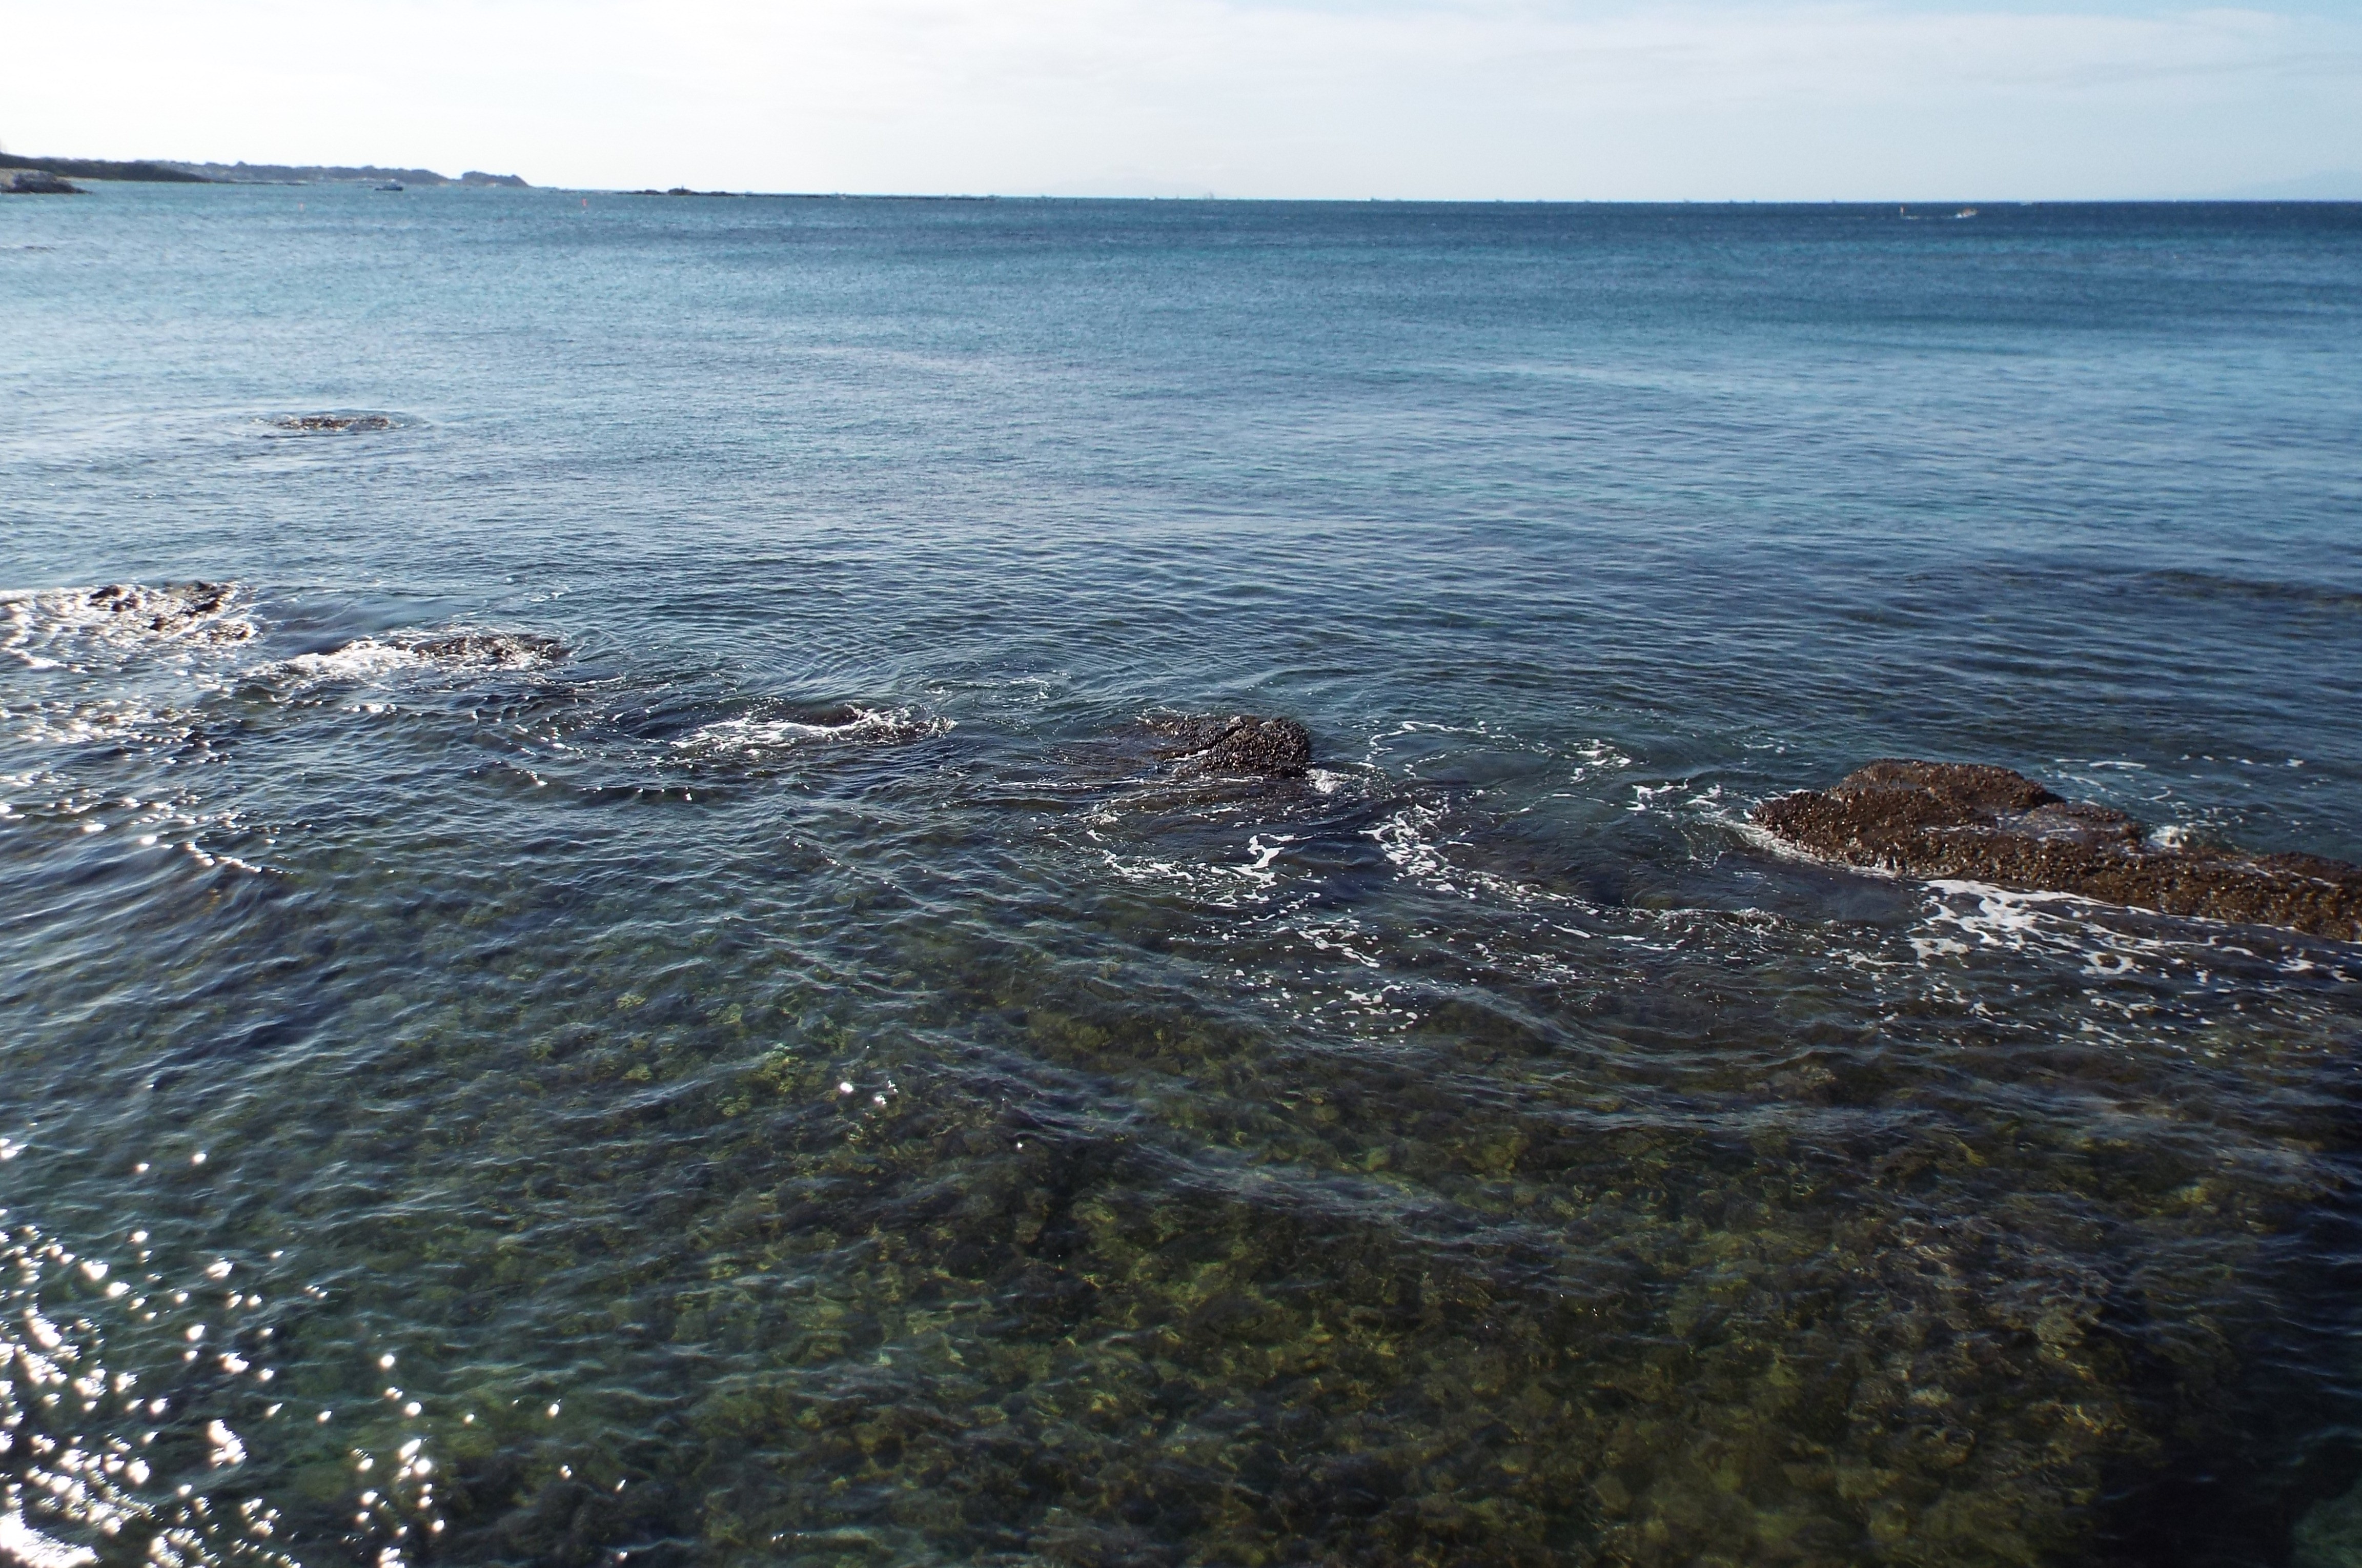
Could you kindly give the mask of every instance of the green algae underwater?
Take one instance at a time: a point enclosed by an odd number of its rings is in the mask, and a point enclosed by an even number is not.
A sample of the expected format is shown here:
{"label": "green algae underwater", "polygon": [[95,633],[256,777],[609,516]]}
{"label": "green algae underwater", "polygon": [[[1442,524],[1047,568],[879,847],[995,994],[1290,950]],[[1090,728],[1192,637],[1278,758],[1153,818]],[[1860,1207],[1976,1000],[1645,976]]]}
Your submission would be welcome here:
{"label": "green algae underwater", "polygon": [[[87,823],[133,810],[105,799],[11,813],[18,886],[43,889],[51,961],[11,987],[11,1011],[61,1032],[105,1019],[78,1052],[16,1052],[11,1093],[50,1108],[6,1168],[41,1175],[15,1293],[85,1360],[23,1364],[94,1399],[18,1375],[19,1507],[54,1474],[104,1555],[457,1562],[1965,1563],[2159,1561],[2160,1526],[2285,1536],[2328,1484],[2284,1430],[2319,1398],[2276,1359],[2319,1358],[2342,1320],[2306,1268],[2344,1211],[2352,1106],[2332,1091],[2354,1027],[2343,955],[2121,917],[2110,975],[1921,955],[1929,930],[1990,933],[1978,891],[1949,926],[1894,918],[1921,896],[1895,886],[1838,929],[1646,893],[1616,909],[1422,837],[1424,885],[1353,894],[1441,799],[1365,773],[1208,789],[1002,758],[993,778],[942,727],[793,745],[800,786],[858,822],[859,859],[790,840],[722,871],[682,856],[680,817],[765,803],[727,753],[604,797],[547,745],[522,779],[513,738],[492,738],[476,806],[576,783],[560,884],[435,853],[441,834],[388,820],[323,824],[294,865],[259,827],[217,824],[204,852],[92,858]],[[546,674],[425,668],[378,744],[391,753],[443,726],[439,703],[546,705]],[[1137,867],[1149,853],[1215,866],[1239,836],[1291,846],[1302,884],[1183,890]],[[982,860],[1005,884],[980,908],[940,842],[952,790],[1002,818]],[[609,718],[570,692],[526,726],[590,775]],[[320,722],[321,693],[270,679],[226,695],[248,730]],[[58,1453],[106,1454],[113,1441],[152,1479],[91,1497]],[[2114,1032],[2058,1030],[2094,992],[2173,1067],[2161,1074]],[[1497,922],[1483,944],[1440,939],[1488,884]],[[1380,995],[1355,944],[1407,953]],[[1590,962],[1571,973],[1563,933],[1580,919]],[[203,768],[218,732],[169,748]],[[94,899],[123,918],[72,936]],[[192,1099],[230,1057],[235,1085]],[[2217,970],[2194,1003],[2186,965]]]}
{"label": "green algae underwater", "polygon": [[[2336,1568],[2362,1562],[2362,1236],[2356,1193],[2362,957],[2335,943],[1799,862],[1749,834],[1747,808],[1889,752],[1994,761],[2200,840],[2362,856],[2361,586],[2336,580],[2362,425],[2362,216],[1993,207],[1978,224],[1888,226],[1871,210],[1343,210],[1168,204],[605,203],[527,193],[124,190],[1,218],[22,318],[26,427],[0,433],[0,1559],[76,1565],[1374,1565]],[[1175,714],[1294,715],[1316,747],[1305,778],[1178,778],[1150,743]]]}

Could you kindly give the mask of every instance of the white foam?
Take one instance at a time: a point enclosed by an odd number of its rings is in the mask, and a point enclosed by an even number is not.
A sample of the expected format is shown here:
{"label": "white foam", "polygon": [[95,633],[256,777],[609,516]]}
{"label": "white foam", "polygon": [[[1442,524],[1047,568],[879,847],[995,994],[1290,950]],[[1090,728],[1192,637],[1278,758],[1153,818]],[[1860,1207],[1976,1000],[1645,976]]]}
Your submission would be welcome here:
{"label": "white foam", "polygon": [[1672,782],[1661,785],[1653,786],[1635,783],[1632,787],[1635,801],[1627,808],[1630,812],[1644,813],[1659,809],[1656,804],[1660,798],[1675,792],[1684,787],[1681,782]]}
{"label": "white foam", "polygon": [[557,642],[536,636],[459,630],[431,633],[394,633],[383,638],[362,636],[329,651],[294,656],[259,673],[292,677],[299,681],[365,683],[423,668],[475,669],[539,668],[561,655]]}
{"label": "white foam", "polygon": [[280,668],[299,678],[311,680],[362,681],[395,670],[418,668],[427,662],[422,656],[408,648],[365,637],[324,653],[297,655],[282,662]]}
{"label": "white foam", "polygon": [[[1471,900],[1488,896],[1507,907],[1523,911],[1539,908],[1589,909],[1587,904],[1571,895],[1539,887],[1497,873],[1455,864],[1447,851],[1460,842],[1446,834],[1444,810],[1429,803],[1407,806],[1374,827],[1363,830],[1403,877],[1440,894]],[[1581,937],[1588,934],[1572,927],[1565,929]]]}
{"label": "white foam", "polygon": [[[1370,968],[1383,967],[1379,958],[1356,944],[1375,944],[1351,917],[1325,921],[1298,922],[1292,929],[1319,952],[1338,954],[1354,964]],[[1375,1000],[1374,995],[1348,995],[1359,1003]]]}
{"label": "white foam", "polygon": [[912,709],[873,710],[855,707],[853,719],[833,725],[786,719],[768,719],[749,715],[709,723],[673,742],[675,749],[733,756],[754,756],[792,748],[816,741],[888,743],[912,740],[946,732],[955,726],[954,720],[917,714]]}
{"label": "white foam", "polygon": [[1272,865],[1288,844],[1295,842],[1294,835],[1278,835],[1268,845],[1258,834],[1249,839],[1249,850],[1253,858],[1246,866],[1233,868],[1238,874],[1259,887],[1267,889],[1276,884],[1279,875],[1271,869]]}
{"label": "white foam", "polygon": [[[1910,944],[1923,963],[1937,956],[1963,956],[1974,948],[2023,951],[2046,933],[2038,907],[2045,901],[2060,901],[2058,895],[2022,893],[1969,880],[1932,880],[1927,884],[1935,898],[1926,923],[1939,929],[1937,934],[1910,937]],[[1959,907],[1962,900],[1971,907]]]}
{"label": "white foam", "polygon": [[1457,893],[1462,890],[1449,879],[1451,868],[1442,853],[1442,842],[1435,835],[1442,819],[1440,810],[1430,806],[1414,805],[1401,810],[1374,828],[1364,830],[1365,835],[1374,840],[1386,858],[1406,875],[1438,887],[1440,890]]}
{"label": "white foam", "polygon": [[1574,755],[1578,761],[1571,775],[1572,781],[1582,782],[1595,774],[1619,770],[1633,766],[1633,758],[1604,739],[1591,739],[1575,748]]}
{"label": "white foam", "polygon": [[[1936,958],[1959,958],[1977,951],[2047,955],[2078,962],[2094,980],[2170,974],[2177,980],[2206,986],[2223,966],[2268,961],[2281,973],[2302,974],[2316,966],[2302,956],[2276,955],[2269,959],[2245,944],[2240,928],[2214,921],[2108,903],[2062,892],[2016,890],[1971,880],[1937,879],[1927,882],[1929,903],[1921,932],[1908,939],[1922,966]],[[2120,922],[2125,919],[2171,922],[2158,933],[2126,930]]]}
{"label": "white foam", "polygon": [[76,668],[101,651],[120,655],[143,648],[197,647],[242,643],[255,635],[256,626],[242,613],[243,591],[237,585],[180,584],[158,589],[126,583],[103,587],[0,591],[0,649],[30,669]]}

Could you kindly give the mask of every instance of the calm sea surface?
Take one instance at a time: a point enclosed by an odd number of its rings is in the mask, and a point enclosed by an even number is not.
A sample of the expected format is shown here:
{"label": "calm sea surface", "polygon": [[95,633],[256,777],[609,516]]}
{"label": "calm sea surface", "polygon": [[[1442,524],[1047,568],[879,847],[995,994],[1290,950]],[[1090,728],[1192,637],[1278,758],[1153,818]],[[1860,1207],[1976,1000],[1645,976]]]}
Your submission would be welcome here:
{"label": "calm sea surface", "polygon": [[[1575,207],[674,199],[535,193],[110,186],[0,206],[0,1555],[32,1564],[1989,1564],[2362,1563],[2362,951],[2334,944],[1800,864],[1748,836],[1747,808],[1884,754],[1999,762],[2194,838],[2362,856],[2362,206]],[[1179,782],[1143,753],[1144,716],[1243,711],[1300,717],[1319,766],[1301,782]]]}

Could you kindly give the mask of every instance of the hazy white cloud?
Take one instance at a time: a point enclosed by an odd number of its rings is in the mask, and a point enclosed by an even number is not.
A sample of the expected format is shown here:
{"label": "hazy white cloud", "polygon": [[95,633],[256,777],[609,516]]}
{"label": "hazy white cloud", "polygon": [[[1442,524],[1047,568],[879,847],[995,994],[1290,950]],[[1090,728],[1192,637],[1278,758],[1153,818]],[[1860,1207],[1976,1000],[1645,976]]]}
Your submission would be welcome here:
{"label": "hazy white cloud", "polygon": [[1794,5],[1738,0],[1651,8],[1509,0],[1311,6],[1220,0],[396,0],[326,12],[278,0],[117,0],[85,27],[60,28],[56,7],[0,0],[0,24],[20,45],[0,53],[0,139],[17,151],[483,167],[551,183],[783,189],[1595,198],[2139,194],[2202,192],[2362,166],[2362,20],[2308,11],[1945,9],[1924,4]]}

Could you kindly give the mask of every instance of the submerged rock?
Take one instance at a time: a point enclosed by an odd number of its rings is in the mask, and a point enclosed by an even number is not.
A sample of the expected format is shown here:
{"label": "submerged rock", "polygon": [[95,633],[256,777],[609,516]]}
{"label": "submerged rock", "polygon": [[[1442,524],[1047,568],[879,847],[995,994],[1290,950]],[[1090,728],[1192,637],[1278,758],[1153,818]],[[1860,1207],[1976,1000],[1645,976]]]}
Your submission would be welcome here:
{"label": "submerged rock", "polygon": [[778,760],[817,743],[899,745],[942,734],[955,727],[956,722],[911,708],[866,708],[848,701],[815,706],[776,706],[765,703],[728,718],[710,720],[671,738],[674,749],[712,759],[730,758],[740,761]]}
{"label": "submerged rock", "polygon": [[1187,774],[1256,775],[1283,778],[1303,777],[1311,767],[1311,738],[1304,725],[1292,719],[1251,715],[1222,716],[1156,716],[1146,721],[1148,729],[1164,741],[1157,755],[1176,764],[1175,771]]}
{"label": "submerged rock", "polygon": [[1791,845],[1838,863],[1926,878],[1962,878],[2020,889],[2060,892],[2180,915],[2276,926],[2339,940],[2362,940],[2362,867],[2301,854],[2247,855],[2235,850],[2157,844],[2143,823],[2110,807],[2070,801],[2017,773],[1992,766],[1882,758],[1856,770],[1826,792],[1807,790],[1763,802],[1751,814],[1757,823]]}
{"label": "submerged rock", "polygon": [[82,598],[88,610],[107,617],[119,625],[162,636],[199,632],[226,640],[242,640],[253,634],[251,625],[223,619],[237,593],[235,584],[193,581],[153,589],[129,583],[111,584],[90,590]]}
{"label": "submerged rock", "polygon": [[282,416],[271,422],[279,429],[306,433],[337,433],[356,431],[382,431],[393,429],[396,422],[390,416],[383,414],[323,414]]}
{"label": "submerged rock", "polygon": [[458,631],[395,639],[395,645],[433,662],[509,668],[534,668],[565,657],[565,645],[556,637],[527,632]]}

